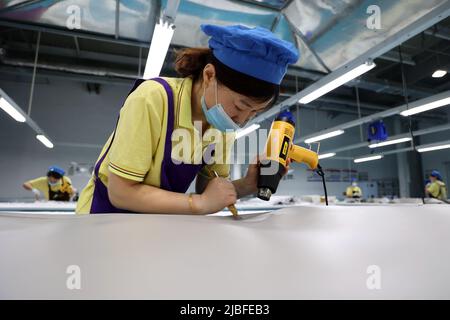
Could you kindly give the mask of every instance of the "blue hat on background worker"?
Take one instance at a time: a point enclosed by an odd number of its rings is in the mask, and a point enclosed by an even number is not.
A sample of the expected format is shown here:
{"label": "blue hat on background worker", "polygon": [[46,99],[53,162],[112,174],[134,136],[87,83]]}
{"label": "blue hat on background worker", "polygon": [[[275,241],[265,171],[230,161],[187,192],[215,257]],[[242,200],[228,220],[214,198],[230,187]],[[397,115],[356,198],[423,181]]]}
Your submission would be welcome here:
{"label": "blue hat on background worker", "polygon": [[435,170],[433,170],[430,175],[431,176],[436,178],[440,181],[442,181],[442,177],[439,171]]}
{"label": "blue hat on background worker", "polygon": [[65,175],[65,171],[61,168],[57,166],[50,166],[48,170],[48,174],[53,173],[55,173],[61,176],[64,176]]}
{"label": "blue hat on background worker", "polygon": [[226,26],[208,25],[202,24],[201,28],[204,33],[211,37],[209,41],[209,47],[212,49],[214,57],[227,66],[234,70],[267,82],[279,85],[281,81],[286,73],[288,65],[297,62],[299,55],[298,51],[292,43],[279,39],[269,30],[261,27],[251,28],[241,25]]}

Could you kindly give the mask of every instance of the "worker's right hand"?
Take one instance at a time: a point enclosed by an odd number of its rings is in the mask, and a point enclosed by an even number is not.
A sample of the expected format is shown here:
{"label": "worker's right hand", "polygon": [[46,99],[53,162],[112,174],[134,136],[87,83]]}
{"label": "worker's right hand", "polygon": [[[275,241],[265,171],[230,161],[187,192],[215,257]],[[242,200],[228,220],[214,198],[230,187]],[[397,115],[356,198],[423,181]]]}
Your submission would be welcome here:
{"label": "worker's right hand", "polygon": [[215,213],[219,211],[232,204],[236,204],[237,196],[236,191],[234,185],[230,181],[222,177],[218,177],[211,180],[204,191],[200,196],[200,212],[203,214],[208,214]]}

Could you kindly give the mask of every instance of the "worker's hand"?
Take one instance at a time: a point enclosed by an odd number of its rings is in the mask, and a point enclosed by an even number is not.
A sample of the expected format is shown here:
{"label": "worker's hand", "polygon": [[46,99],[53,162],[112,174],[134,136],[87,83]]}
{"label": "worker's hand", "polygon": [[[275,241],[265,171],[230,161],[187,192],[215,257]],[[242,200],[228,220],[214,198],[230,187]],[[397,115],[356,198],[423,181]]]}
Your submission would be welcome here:
{"label": "worker's hand", "polygon": [[286,166],[284,171],[282,175],[283,175],[283,176],[287,174],[290,169],[290,165],[292,161],[289,157],[286,161]]}
{"label": "worker's hand", "polygon": [[34,188],[31,190],[34,194],[35,196],[36,201],[37,200],[41,199],[40,198],[41,193],[40,192],[38,189]]}
{"label": "worker's hand", "polygon": [[244,178],[244,186],[245,184],[247,191],[248,189],[247,193],[255,193],[257,190],[257,185],[259,173],[260,157],[262,158],[262,156],[257,156],[248,167],[246,175]]}
{"label": "worker's hand", "polygon": [[206,188],[199,198],[200,198],[199,210],[201,214],[209,214],[217,212],[232,204],[236,204],[237,196],[236,191],[234,185],[230,181],[226,179],[221,177],[217,177],[212,179],[208,184]]}
{"label": "worker's hand", "polygon": [[[255,192],[257,191],[257,187],[258,179],[260,173],[259,168],[261,161],[262,161],[266,158],[265,154],[263,154],[256,157],[249,166],[247,172],[247,173],[244,179],[245,180],[245,184],[249,187],[249,189]],[[282,174],[283,176],[286,175],[290,168],[291,159],[289,157],[286,162],[286,166],[285,169]]]}

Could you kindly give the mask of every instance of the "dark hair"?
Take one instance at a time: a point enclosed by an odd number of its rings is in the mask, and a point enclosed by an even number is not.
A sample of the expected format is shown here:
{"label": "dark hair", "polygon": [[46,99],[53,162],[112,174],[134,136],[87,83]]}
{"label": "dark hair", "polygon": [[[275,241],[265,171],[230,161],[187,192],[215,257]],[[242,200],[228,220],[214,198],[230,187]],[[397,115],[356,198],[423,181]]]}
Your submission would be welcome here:
{"label": "dark hair", "polygon": [[52,177],[56,179],[61,179],[62,177],[62,175],[56,172],[50,171],[47,173],[47,177]]}
{"label": "dark hair", "polygon": [[276,84],[271,83],[258,79],[235,70],[227,66],[214,57],[211,49],[207,48],[187,48],[177,52],[175,63],[175,70],[183,77],[192,77],[194,81],[202,77],[204,67],[209,63],[215,66],[217,80],[233,91],[253,99],[259,102],[265,102],[271,99],[271,102],[267,108],[270,108],[275,103],[279,96],[279,92],[280,86]]}

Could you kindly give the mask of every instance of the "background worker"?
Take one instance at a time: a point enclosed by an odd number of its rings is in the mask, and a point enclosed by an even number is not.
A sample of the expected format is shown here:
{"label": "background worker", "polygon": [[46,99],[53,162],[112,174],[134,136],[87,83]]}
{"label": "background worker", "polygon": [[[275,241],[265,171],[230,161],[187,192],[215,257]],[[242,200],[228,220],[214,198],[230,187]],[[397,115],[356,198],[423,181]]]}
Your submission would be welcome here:
{"label": "background worker", "polygon": [[75,194],[76,193],[76,189],[72,187],[72,183],[70,178],[66,177],[64,170],[56,166],[49,167],[46,177],[40,177],[26,182],[22,185],[25,189],[33,192],[36,200],[40,200],[42,196],[47,200],[58,201],[70,201]]}
{"label": "background worker", "polygon": [[362,196],[362,191],[357,182],[355,178],[354,180],[353,178],[352,183],[349,187],[348,186],[345,193],[344,194],[347,198],[356,199],[360,199]]}
{"label": "background worker", "polygon": [[447,197],[447,190],[446,185],[443,181],[442,177],[439,171],[435,170],[433,170],[429,177],[430,182],[425,188],[425,192],[427,196],[446,202],[448,202]]}

